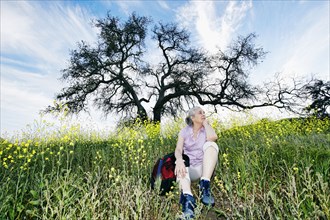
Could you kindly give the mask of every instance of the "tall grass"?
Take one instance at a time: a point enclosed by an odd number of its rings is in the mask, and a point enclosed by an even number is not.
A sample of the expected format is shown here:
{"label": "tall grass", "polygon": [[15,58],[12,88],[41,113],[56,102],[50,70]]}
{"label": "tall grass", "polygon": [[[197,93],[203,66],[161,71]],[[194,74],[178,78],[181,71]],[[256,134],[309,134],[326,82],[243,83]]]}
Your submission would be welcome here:
{"label": "tall grass", "polygon": [[[163,126],[140,122],[128,127],[120,127],[116,131],[108,133],[82,130],[79,125],[68,126],[64,125],[54,130],[45,122],[40,122],[36,128],[24,133],[19,137],[1,139],[0,152],[0,219],[176,219],[180,214],[179,197],[176,189],[165,198],[150,190],[149,181],[151,169],[157,158],[174,150],[179,129],[184,125],[178,121]],[[217,142],[220,148],[218,163],[213,181],[212,190],[216,200],[216,206],[208,210],[199,203],[196,212],[198,219],[330,219],[330,192],[329,188],[330,174],[330,120],[307,119],[305,120],[287,120],[275,121],[261,120],[249,125],[242,126],[234,123],[227,127],[214,119],[213,124],[219,137]]]}

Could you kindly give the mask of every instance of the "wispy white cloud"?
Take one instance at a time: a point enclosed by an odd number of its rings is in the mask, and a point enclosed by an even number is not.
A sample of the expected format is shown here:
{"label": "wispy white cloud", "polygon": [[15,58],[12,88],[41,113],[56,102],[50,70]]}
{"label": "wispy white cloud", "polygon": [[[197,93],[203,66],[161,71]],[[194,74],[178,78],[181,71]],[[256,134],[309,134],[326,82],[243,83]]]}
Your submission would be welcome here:
{"label": "wispy white cloud", "polygon": [[51,104],[51,99],[41,91],[37,91],[33,88],[28,88],[17,81],[9,81],[2,79],[1,84],[1,133],[9,132],[11,133],[16,130],[19,130],[25,127],[25,125],[32,123],[34,120],[39,118],[39,113],[42,107],[46,107],[50,102]]}
{"label": "wispy white cloud", "polygon": [[124,14],[128,16],[129,15],[138,8],[141,8],[143,5],[143,1],[138,1],[138,0],[136,1],[116,1],[116,3],[119,7],[124,13]]}
{"label": "wispy white cloud", "polygon": [[163,0],[159,0],[157,1],[159,5],[160,5],[162,9],[166,10],[170,10],[171,9],[167,3],[167,2]]}
{"label": "wispy white cloud", "polygon": [[[330,78],[329,73],[329,32],[329,2],[321,2],[313,4],[310,2],[297,3],[275,2],[271,4],[262,3],[258,2],[258,7],[251,1],[230,1],[226,2],[220,1],[190,1],[177,10],[177,19],[180,24],[193,32],[192,36],[197,43],[211,52],[215,52],[219,48],[224,50],[236,36],[249,32],[257,32],[259,36],[255,42],[269,52],[266,57],[265,62],[260,64],[256,69],[255,81],[260,83],[262,81],[273,77],[275,73],[279,72],[288,79],[296,76],[303,77],[311,74],[315,74],[326,80]],[[293,12],[298,3],[301,7]],[[263,44],[259,44],[259,37]],[[309,8],[312,6],[309,10],[303,8]]]}
{"label": "wispy white cloud", "polygon": [[[34,120],[39,118],[39,112],[52,103],[53,98],[55,91],[57,92],[63,84],[58,81],[55,74],[47,74],[43,75],[25,70],[18,69],[11,66],[2,65],[1,70],[1,94],[0,98],[1,104],[1,134],[5,131],[11,132],[15,130],[23,128],[27,124],[32,123]],[[6,75],[2,74],[6,72]]]}
{"label": "wispy white cloud", "polygon": [[8,53],[12,52],[23,55],[38,59],[41,62],[57,66],[62,65],[69,52],[68,44],[74,46],[76,42],[82,39],[88,41],[95,39],[95,31],[92,30],[90,22],[91,17],[86,15],[85,11],[78,7],[67,7],[57,2],[52,2],[46,6],[42,6],[36,2],[31,2],[19,1],[11,2],[7,1],[2,3],[1,16],[1,36],[2,53]]}
{"label": "wispy white cloud", "polygon": [[83,40],[90,42],[95,41],[96,37],[96,30],[92,28],[91,23],[92,16],[86,11],[77,6],[67,5],[62,2],[49,2],[49,4],[39,4],[39,2],[27,1],[6,1],[1,3],[1,110],[1,133],[3,129],[10,130],[18,125],[23,125],[36,119],[40,110],[51,104],[55,93],[59,92],[63,85],[58,79],[61,75],[60,70],[64,68],[69,57],[69,50],[76,48],[76,42]]}
{"label": "wispy white cloud", "polygon": [[[43,109],[53,102],[53,99],[43,91],[32,86],[22,86],[24,83],[17,81],[9,81],[1,79],[1,88],[2,92],[1,97],[1,135],[5,135],[7,134],[10,136],[15,133],[26,129],[28,125],[32,125],[36,119],[38,122],[41,117],[40,112]],[[67,119],[67,125],[72,124],[79,123],[83,129],[92,130],[99,130],[105,132],[114,128],[116,121],[116,117],[112,115],[105,120],[101,112],[91,108],[91,114],[83,113]],[[62,123],[58,119],[49,115],[47,115],[42,117],[56,126]],[[46,83],[46,85],[51,85],[52,80],[40,79],[35,79],[36,83],[38,81]],[[43,78],[39,76],[31,76],[37,78]]]}
{"label": "wispy white cloud", "polygon": [[[301,27],[301,31],[296,34],[294,42],[287,42],[287,53],[282,68],[284,74],[288,76],[307,76],[313,74],[325,80],[330,80],[330,74],[329,76],[330,67],[329,63],[330,57],[329,48],[330,50],[330,36],[329,7],[321,7],[316,10],[311,11],[305,15],[303,20],[299,21],[299,27]],[[323,16],[328,13],[328,19]]]}
{"label": "wispy white cloud", "polygon": [[[1,78],[4,83],[11,84],[15,87],[19,87],[21,89],[28,89],[29,91],[42,92],[47,95],[52,97],[54,94],[54,92],[62,86],[63,86],[63,82],[58,81],[59,75],[55,74],[59,72],[55,72],[50,74],[40,74],[37,72],[25,70],[18,69],[14,67],[3,65],[1,71],[7,74],[2,74]],[[2,88],[0,89],[4,91],[2,95],[6,95],[6,91]]]}
{"label": "wispy white cloud", "polygon": [[229,43],[240,26],[248,11],[252,6],[252,2],[239,2],[231,1],[227,2],[205,1],[191,1],[177,10],[177,19],[183,26],[195,31],[197,35],[196,39],[199,44],[211,52],[215,52],[219,48],[224,49]]}
{"label": "wispy white cloud", "polygon": [[[314,76],[321,79],[326,80],[330,80],[330,66],[329,61],[330,57],[330,23],[329,2],[321,2],[315,3],[307,1],[297,5],[293,3],[289,3],[278,5],[273,5],[272,10],[269,7],[264,13],[272,17],[272,25],[265,25],[259,35],[263,42],[263,47],[270,52],[266,57],[265,61],[256,67],[257,73],[252,81],[259,81],[272,80],[275,73],[280,73],[286,83],[292,83],[292,79]],[[256,14],[255,20],[261,20],[260,9]],[[277,14],[279,6],[282,9],[280,14]]]}
{"label": "wispy white cloud", "polygon": [[42,92],[32,87],[23,87],[21,83],[12,81],[2,80],[1,85],[2,89],[5,94],[1,98],[2,108],[7,109],[13,112],[17,112],[19,116],[21,113],[25,113],[30,114],[31,112],[35,113],[41,111],[40,106],[46,106],[51,103],[51,99]]}
{"label": "wispy white cloud", "polygon": [[237,31],[241,26],[241,24],[249,11],[252,7],[252,2],[250,1],[244,1],[239,3],[239,2],[230,1],[227,6],[224,14],[221,18],[221,26],[220,39],[224,39],[222,44],[219,45],[222,49],[231,42],[234,34],[238,35]]}

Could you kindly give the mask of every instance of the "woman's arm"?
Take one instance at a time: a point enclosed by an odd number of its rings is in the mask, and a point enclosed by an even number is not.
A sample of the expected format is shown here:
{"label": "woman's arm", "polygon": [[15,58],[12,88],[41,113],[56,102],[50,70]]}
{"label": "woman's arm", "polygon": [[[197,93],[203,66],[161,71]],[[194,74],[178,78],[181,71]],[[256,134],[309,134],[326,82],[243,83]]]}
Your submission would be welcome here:
{"label": "woman's arm", "polygon": [[208,122],[206,119],[203,121],[203,125],[205,129],[206,133],[206,140],[209,141],[216,141],[218,137],[217,136],[216,132],[215,131],[212,127]]}
{"label": "woman's arm", "polygon": [[184,139],[183,137],[179,135],[175,151],[176,162],[175,171],[175,175],[176,175],[182,178],[184,177],[186,173],[186,169],[183,158],[182,159],[183,149]]}
{"label": "woman's arm", "polygon": [[178,140],[176,146],[175,153],[176,161],[184,160],[182,158],[183,149],[184,139],[184,138],[179,135]]}

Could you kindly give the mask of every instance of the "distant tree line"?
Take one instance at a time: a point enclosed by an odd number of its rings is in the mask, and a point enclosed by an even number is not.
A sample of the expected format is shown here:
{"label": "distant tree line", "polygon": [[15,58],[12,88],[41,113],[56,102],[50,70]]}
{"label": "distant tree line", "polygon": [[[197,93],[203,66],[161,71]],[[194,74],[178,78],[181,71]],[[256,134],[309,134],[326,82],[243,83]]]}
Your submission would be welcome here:
{"label": "distant tree line", "polygon": [[[90,103],[105,113],[120,113],[123,118],[138,118],[156,121],[161,121],[162,116],[167,115],[175,116],[186,108],[196,104],[214,106],[215,110],[219,106],[235,110],[241,110],[269,106],[285,109],[298,113],[315,113],[319,116],[329,115],[329,89],[330,83],[319,80],[312,80],[305,84],[296,84],[292,87],[287,87],[276,81],[257,86],[248,82],[250,71],[264,59],[266,54],[264,49],[255,45],[256,34],[252,33],[245,36],[240,36],[230,44],[226,50],[219,50],[214,54],[210,54],[202,48],[197,47],[191,43],[189,32],[178,25],[173,23],[157,23],[149,30],[149,26],[152,22],[149,18],[132,13],[128,19],[124,21],[108,13],[106,17],[95,21],[95,26],[99,29],[98,40],[94,46],[90,45],[83,41],[78,44],[77,49],[72,50],[68,67],[62,71],[62,80],[69,84],[60,93],[56,94],[56,100],[66,105],[69,113],[77,113],[88,110],[87,106]],[[149,48],[145,45],[148,36],[157,46],[157,63],[151,62],[147,57]],[[312,104],[301,108],[297,103],[312,98]],[[59,105],[48,106],[45,112],[59,111]]]}

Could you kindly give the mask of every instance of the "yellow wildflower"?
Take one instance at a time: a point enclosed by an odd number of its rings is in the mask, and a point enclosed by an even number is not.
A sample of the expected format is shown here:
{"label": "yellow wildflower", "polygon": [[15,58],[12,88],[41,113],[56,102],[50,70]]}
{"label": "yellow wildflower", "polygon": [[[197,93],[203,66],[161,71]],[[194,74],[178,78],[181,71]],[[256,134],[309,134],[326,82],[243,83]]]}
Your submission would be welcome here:
{"label": "yellow wildflower", "polygon": [[296,173],[298,173],[299,170],[298,167],[293,167],[293,171]]}

